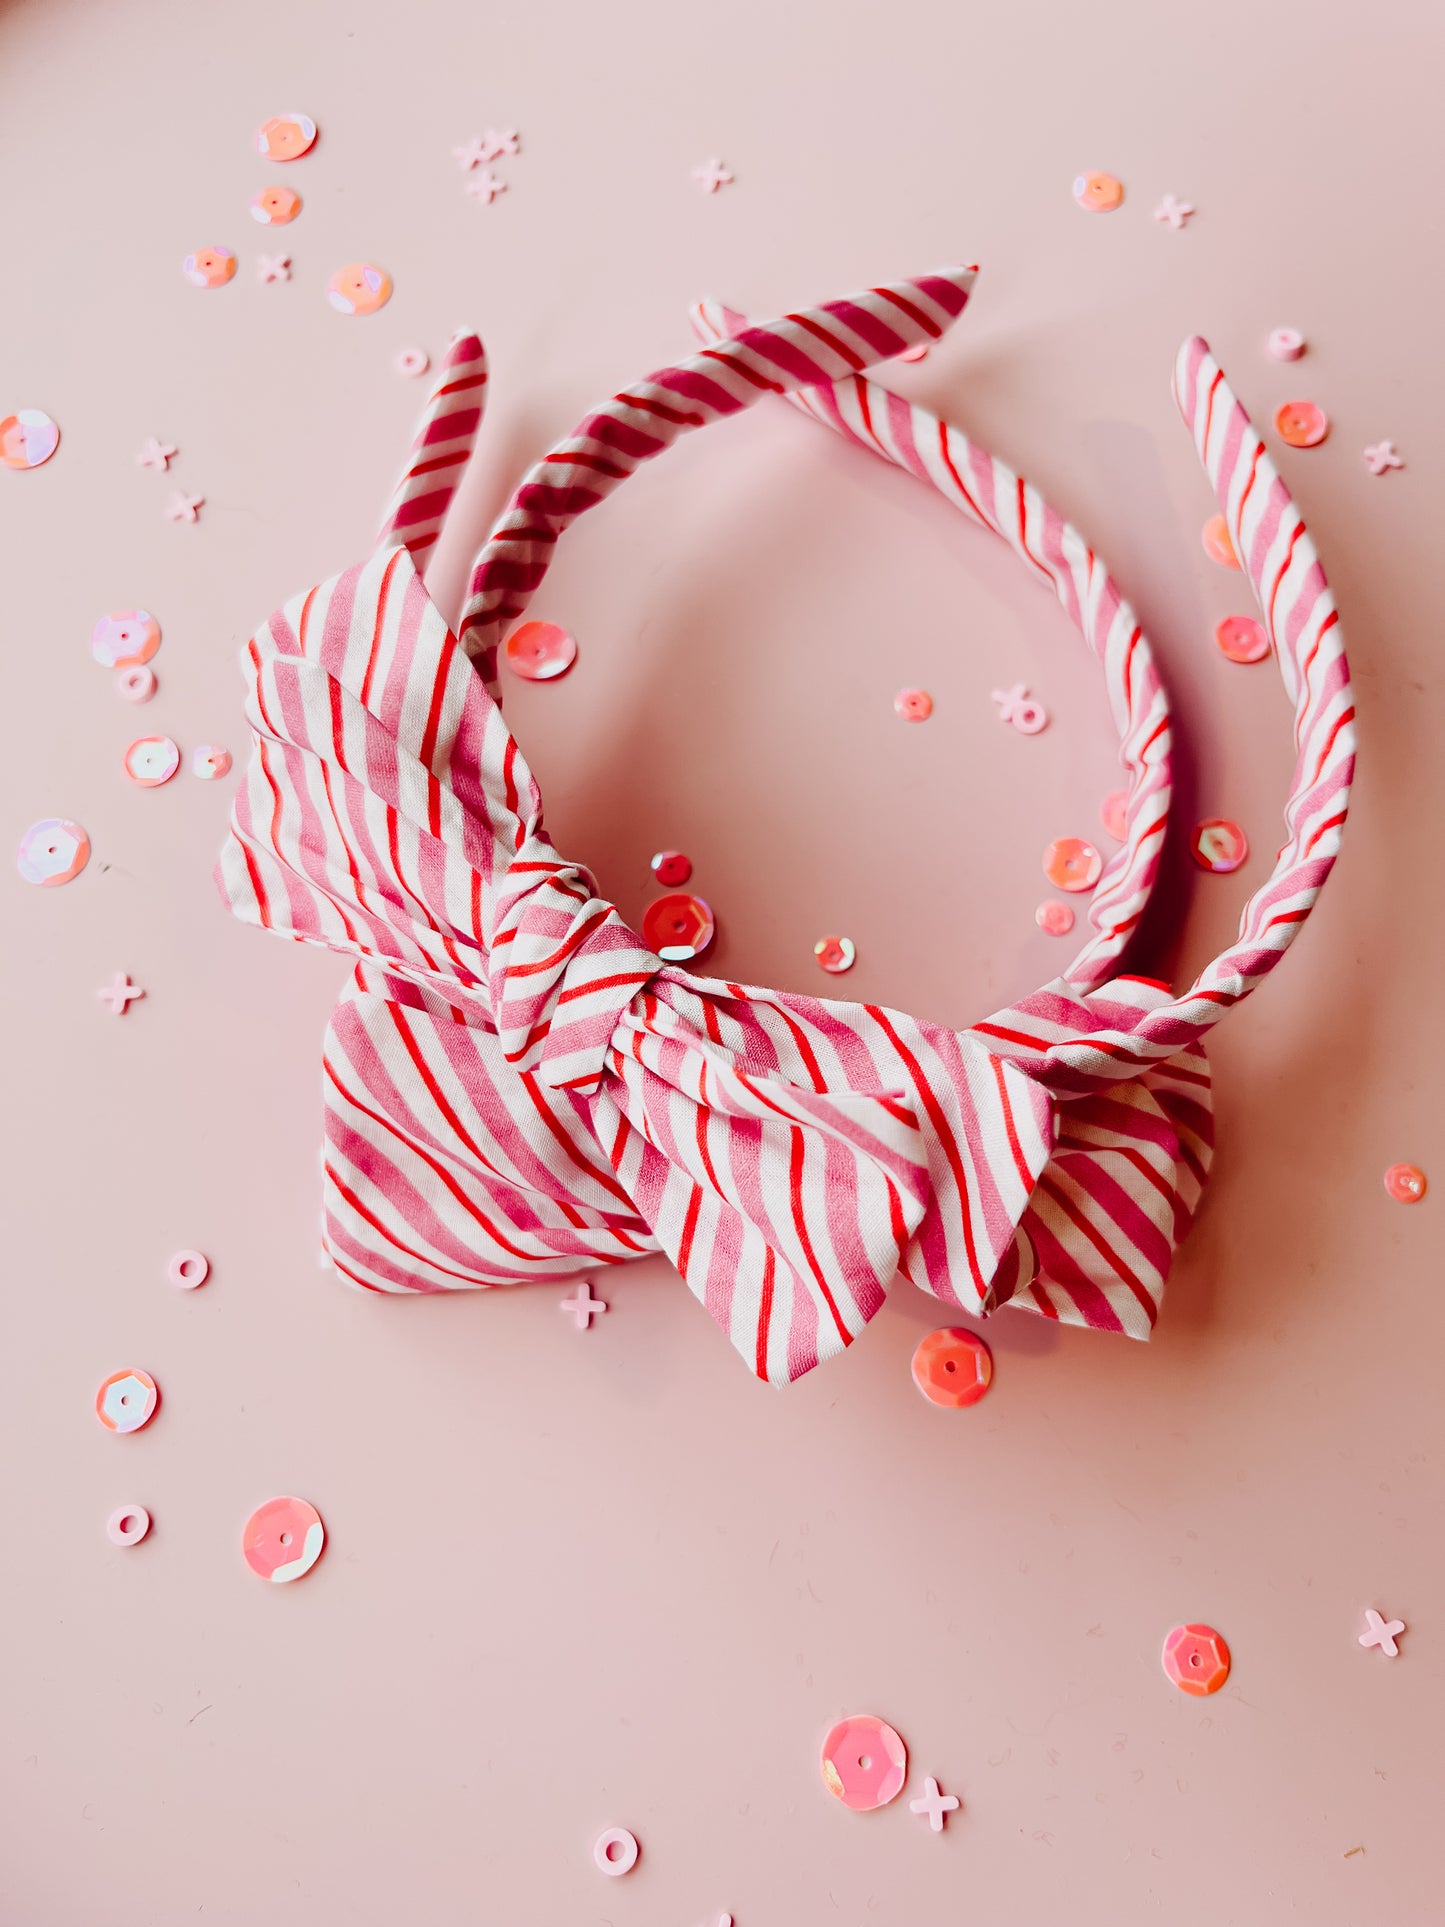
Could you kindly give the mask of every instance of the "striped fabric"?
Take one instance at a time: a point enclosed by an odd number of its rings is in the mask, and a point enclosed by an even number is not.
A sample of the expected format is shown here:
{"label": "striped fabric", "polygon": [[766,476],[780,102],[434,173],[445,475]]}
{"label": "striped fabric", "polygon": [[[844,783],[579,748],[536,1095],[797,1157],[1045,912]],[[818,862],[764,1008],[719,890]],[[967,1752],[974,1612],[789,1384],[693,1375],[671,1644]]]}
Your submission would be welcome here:
{"label": "striped fabric", "polygon": [[[1137,623],[1085,545],[1028,487],[944,425],[860,380],[866,367],[940,333],[965,305],[973,270],[946,271],[733,333],[722,310],[702,352],[617,396],[531,471],[479,557],[459,632],[450,632],[417,571],[446,505],[459,461],[435,484],[408,470],[375,557],[288,604],[246,648],[254,754],[218,871],[223,895],[241,918],[359,959],[326,1035],[325,1246],[342,1275],[369,1289],[415,1292],[566,1278],[660,1248],[761,1378],[785,1383],[852,1342],[900,1274],[956,1308],[984,1314],[1009,1301],[1059,1319],[1146,1335],[1207,1171],[1211,1136],[1202,1032],[1283,951],[1329,868],[1348,785],[1348,680],[1322,577],[1292,504],[1201,343],[1180,358],[1179,396],[1262,602],[1300,712],[1301,760],[1281,867],[1247,914],[1240,944],[1180,1000],[1138,978],[1097,981],[1125,943],[1152,880],[1168,797],[1168,712]],[[1068,607],[1102,662],[1133,785],[1127,848],[1112,866],[1094,937],[1065,979],[960,1033],[889,1010],[718,982],[662,964],[546,837],[537,787],[494,700],[497,643],[528,603],[567,524],[680,434],[772,392],[799,396],[833,425],[925,477],[1020,550]],[[452,382],[483,372],[475,338],[461,338],[413,455],[468,447],[476,425],[450,421]]]}
{"label": "striped fabric", "polygon": [[454,337],[445,356],[404,469],[390,501],[377,538],[378,548],[401,542],[419,565],[424,568],[471,453],[485,408],[487,365],[483,344],[475,334],[463,332]]}

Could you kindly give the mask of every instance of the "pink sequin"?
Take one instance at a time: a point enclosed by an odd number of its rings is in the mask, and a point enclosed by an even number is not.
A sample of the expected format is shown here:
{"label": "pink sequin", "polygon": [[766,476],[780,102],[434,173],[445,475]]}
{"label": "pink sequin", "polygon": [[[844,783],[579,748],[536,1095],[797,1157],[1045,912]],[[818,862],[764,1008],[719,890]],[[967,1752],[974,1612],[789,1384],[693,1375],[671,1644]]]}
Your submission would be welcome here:
{"label": "pink sequin", "polygon": [[1191,854],[1200,866],[1214,873],[1226,874],[1238,869],[1247,859],[1249,852],[1248,842],[1244,832],[1238,824],[1228,819],[1204,819],[1194,827],[1190,842]]}
{"label": "pink sequin", "polygon": [[902,1789],[906,1776],[907,1751],[899,1734],[876,1715],[857,1715],[838,1722],[827,1735],[823,1745],[821,1765],[825,1786],[846,1806],[855,1811],[871,1811],[891,1802]]}
{"label": "pink sequin", "polygon": [[577,654],[577,642],[568,631],[553,623],[533,620],[523,623],[509,634],[504,645],[505,660],[512,671],[526,680],[537,681],[555,679],[572,666]]}

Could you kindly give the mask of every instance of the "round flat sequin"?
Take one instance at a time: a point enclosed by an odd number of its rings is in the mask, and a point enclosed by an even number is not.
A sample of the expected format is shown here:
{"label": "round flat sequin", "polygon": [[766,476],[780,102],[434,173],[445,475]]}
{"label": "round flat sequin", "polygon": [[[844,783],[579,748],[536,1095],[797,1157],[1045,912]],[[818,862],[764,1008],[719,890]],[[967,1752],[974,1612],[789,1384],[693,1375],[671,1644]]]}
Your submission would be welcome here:
{"label": "round flat sequin", "polygon": [[1227,616],[1217,623],[1214,634],[1217,646],[1225,657],[1232,662],[1244,664],[1259,662],[1269,656],[1270,650],[1269,638],[1262,624],[1254,618],[1245,616]]}
{"label": "round flat sequin", "polygon": [[153,671],[146,665],[133,665],[118,671],[114,679],[114,686],[118,694],[126,700],[137,703],[149,701],[155,695],[157,680]]}
{"label": "round flat sequin", "polygon": [[129,780],[141,787],[157,787],[169,781],[179,769],[181,758],[179,747],[170,738],[163,736],[149,736],[138,739],[127,748],[123,760],[124,771]]}
{"label": "round flat sequin", "polygon": [[1228,1645],[1218,1632],[1205,1624],[1186,1624],[1173,1628],[1165,1640],[1161,1660],[1164,1672],[1180,1690],[1192,1696],[1205,1696],[1218,1692],[1228,1679],[1231,1663]]}
{"label": "round flat sequin", "polygon": [[212,780],[225,776],[232,768],[232,759],[229,751],[220,746],[204,745],[197,747],[192,753],[191,768],[193,776],[205,780]]}
{"label": "round flat sequin", "polygon": [[852,940],[846,937],[826,936],[815,943],[813,953],[820,967],[830,974],[841,974],[852,968],[856,960],[856,948]]}
{"label": "round flat sequin", "polygon": [[56,887],[72,880],[83,870],[90,857],[91,847],[87,832],[79,825],[67,819],[49,818],[33,823],[23,834],[17,852],[17,867],[23,879],[40,887]]}
{"label": "round flat sequin", "polygon": [[179,1289],[192,1290],[204,1285],[209,1275],[209,1260],[199,1251],[187,1248],[176,1252],[169,1261],[166,1274],[168,1282]]}
{"label": "round flat sequin", "polygon": [[683,851],[665,850],[654,854],[650,861],[650,869],[660,884],[670,889],[675,889],[685,884],[691,878],[693,867],[690,859]]}
{"label": "round flat sequin", "polygon": [[128,1368],[113,1373],[103,1382],[96,1395],[95,1408],[100,1421],[108,1430],[119,1433],[129,1433],[141,1429],[154,1415],[159,1397],[157,1383],[145,1372]]}
{"label": "round flat sequin", "polygon": [[281,162],[293,161],[305,155],[315,143],[318,133],[316,123],[307,115],[293,112],[269,118],[256,133],[256,150],[270,160]]}
{"label": "round flat sequin", "polygon": [[324,1547],[325,1531],[318,1511],[306,1501],[290,1496],[274,1498],[261,1506],[250,1517],[243,1531],[242,1548],[247,1563],[257,1576],[275,1583],[285,1583],[298,1579],[313,1568]]}
{"label": "round flat sequin", "polygon": [[855,1715],[837,1722],[827,1735],[822,1746],[821,1769],[825,1785],[845,1806],[855,1811],[870,1811],[884,1806],[897,1797],[906,1779],[907,1753],[900,1735],[876,1715]]}
{"label": "round flat sequin", "polygon": [[559,625],[540,621],[527,621],[512,631],[505,640],[504,653],[508,666],[519,676],[532,681],[550,680],[564,674],[576,659],[577,649],[575,638]]}
{"label": "round flat sequin", "polygon": [[391,297],[393,286],[391,278],[385,270],[373,264],[359,262],[350,264],[334,272],[327,284],[327,297],[333,308],[345,315],[369,315],[383,307]]}
{"label": "round flat sequin", "polygon": [[253,219],[264,225],[285,225],[295,220],[302,208],[302,197],[289,187],[269,186],[259,191],[251,200],[250,209]]}
{"label": "round flat sequin", "polygon": [[1201,542],[1206,554],[1215,562],[1221,566],[1236,570],[1241,566],[1233,545],[1225,518],[1221,513],[1208,518],[1201,531]]}
{"label": "round flat sequin", "polygon": [[1403,1163],[1393,1165],[1386,1170],[1383,1177],[1384,1188],[1393,1200],[1408,1203],[1417,1202],[1425,1196],[1428,1186],[1426,1176],[1418,1167]]}
{"label": "round flat sequin", "polygon": [[1035,912],[1035,922],[1040,929],[1051,936],[1060,937],[1070,934],[1075,924],[1075,914],[1071,906],[1057,898],[1040,902]]}
{"label": "round flat sequin", "polygon": [[146,1537],[151,1525],[150,1515],[145,1508],[135,1505],[125,1505],[116,1509],[107,1520],[107,1534],[113,1544],[123,1547],[130,1547],[138,1544]]}
{"label": "round flat sequin", "polygon": [[1227,819],[1204,819],[1195,826],[1190,839],[1190,849],[1196,863],[1213,873],[1226,874],[1237,870],[1250,855],[1247,839],[1239,824]]}
{"label": "round flat sequin", "polygon": [[1114,211],[1122,204],[1124,197],[1124,185],[1115,177],[1107,173],[1095,172],[1078,176],[1073,183],[1073,195],[1077,203],[1087,211],[1098,212]]}
{"label": "round flat sequin", "polygon": [[1329,422],[1324,410],[1316,403],[1309,401],[1288,401],[1276,411],[1275,426],[1280,437],[1287,445],[1298,448],[1314,447],[1323,442],[1329,432]]}
{"label": "round flat sequin", "polygon": [[412,378],[418,377],[426,373],[430,366],[430,358],[426,351],[419,347],[405,347],[397,352],[393,364],[397,372],[405,377]]}
{"label": "round flat sequin", "polygon": [[715,921],[710,908],[703,899],[681,892],[673,892],[658,898],[646,906],[642,919],[642,934],[645,942],[663,961],[686,962],[700,955],[711,943],[715,934]]}
{"label": "round flat sequin", "polygon": [[204,288],[219,287],[231,281],[237,270],[237,257],[229,250],[217,247],[204,247],[186,255],[182,265],[183,276],[192,284]]}
{"label": "round flat sequin", "polygon": [[1298,329],[1287,327],[1273,329],[1267,339],[1268,352],[1275,358],[1284,361],[1293,361],[1299,359],[1305,351],[1305,339]]}
{"label": "round flat sequin", "polygon": [[927,691],[914,688],[906,688],[899,691],[894,699],[895,712],[905,721],[920,722],[929,718],[933,710],[933,699]]}
{"label": "round flat sequin", "polygon": [[91,632],[91,652],[96,661],[109,668],[122,668],[147,663],[156,653],[162,640],[159,622],[148,611],[136,609],[107,613],[96,622]]}
{"label": "round flat sequin", "polygon": [[594,1863],[600,1871],[614,1877],[626,1875],[636,1866],[639,1856],[639,1845],[634,1835],[622,1828],[610,1828],[603,1832],[595,1842],[593,1851]]}
{"label": "round flat sequin", "polygon": [[36,468],[50,459],[57,450],[61,433],[54,420],[40,410],[26,408],[0,419],[0,461],[12,469],[23,470]]}
{"label": "round flat sequin", "polygon": [[1119,842],[1124,841],[1127,833],[1127,815],[1129,791],[1119,790],[1107,794],[1101,801],[1099,813],[1101,825],[1109,836]]}
{"label": "round flat sequin", "polygon": [[929,1333],[918,1345],[912,1359],[912,1376],[917,1389],[933,1404],[957,1409],[975,1404],[988,1392],[993,1372],[992,1355],[985,1341],[964,1328],[942,1328]]}
{"label": "round flat sequin", "polygon": [[1044,873],[1055,887],[1068,892],[1084,892],[1093,888],[1101,874],[1103,862],[1098,850],[1080,838],[1062,838],[1051,843],[1044,852],[1043,861]]}

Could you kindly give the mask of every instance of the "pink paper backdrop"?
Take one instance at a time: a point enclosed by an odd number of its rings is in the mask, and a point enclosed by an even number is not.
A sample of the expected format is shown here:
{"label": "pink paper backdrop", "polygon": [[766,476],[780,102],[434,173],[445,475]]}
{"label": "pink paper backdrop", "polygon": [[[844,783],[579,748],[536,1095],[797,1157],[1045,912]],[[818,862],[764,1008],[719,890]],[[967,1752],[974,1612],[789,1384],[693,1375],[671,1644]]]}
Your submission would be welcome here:
{"label": "pink paper backdrop", "polygon": [[[477,1923],[487,1927],[794,1927],[833,1922],[1415,1927],[1437,1919],[1442,1600],[1439,1207],[1392,1205],[1379,1176],[1397,1158],[1445,1175],[1439,1114],[1440,504],[1438,13],[1422,3],[979,5],[453,5],[14,1],[0,10],[4,412],[39,405],[65,433],[47,469],[0,476],[9,729],[0,777],[6,838],[48,813],[86,824],[95,857],[74,886],[40,893],[5,868],[7,1552],[0,1913],[7,1927]],[[494,411],[439,578],[446,593],[521,466],[598,397],[686,347],[685,304],[710,290],[760,314],[959,258],[984,266],[974,306],[941,351],[891,376],[1009,455],[1097,542],[1142,612],[1171,686],[1184,755],[1169,886],[1135,967],[1192,971],[1225,939],[1274,850],[1291,752],[1274,670],[1225,664],[1210,629],[1242,596],[1197,543],[1210,500],[1167,391],[1178,340],[1204,331],[1260,423],[1297,393],[1331,412],[1325,446],[1283,456],[1341,601],[1361,709],[1361,778],[1345,854],[1315,921],[1274,981],[1217,1036],[1217,1175],[1149,1348],[997,1318],[995,1388],[975,1411],[944,1414],[916,1396],[907,1360],[939,1311],[903,1287],[852,1353],[783,1396],[756,1385],[664,1262],[606,1280],[612,1312],[585,1338],[558,1315],[556,1289],[393,1303],[355,1297],[316,1269],[319,1033],[345,966],[244,931],[221,914],[207,877],[234,783],[131,788],[118,758],[145,731],[245,750],[236,649],[270,608],[364,551],[420,397],[391,359],[475,322],[494,356]],[[576,670],[510,698],[558,839],[635,915],[655,847],[685,847],[721,920],[717,972],[815,991],[814,938],[841,930],[859,945],[849,991],[963,1024],[1053,972],[1068,953],[1032,925],[1045,842],[1091,829],[1115,770],[1101,691],[1065,620],[1008,555],[917,488],[776,406],[685,444],[570,537],[537,612],[579,635]],[[852,1816],[822,1792],[816,1748],[834,1717],[877,1710],[964,1806],[936,1838],[906,1808]],[[329,1549],[302,1584],[268,1589],[240,1561],[240,1524],[261,1499],[294,1490],[322,1509]],[[130,710],[88,655],[95,616],[139,603],[163,621],[159,697]],[[1218,1699],[1188,1701],[1159,1672],[1162,1634],[1197,1617],[1227,1634],[1235,1671]],[[124,1364],[151,1370],[164,1398],[149,1430],[111,1438],[90,1413],[99,1379]],[[491,123],[523,134],[494,207],[468,201],[450,149]],[[1256,854],[1233,880],[1195,873],[1180,840],[1198,814],[1240,819]],[[397,294],[377,318],[344,320],[323,299],[331,269],[362,256],[389,267]],[[322,125],[315,154],[283,171],[252,153],[258,122],[294,106]],[[1055,716],[1033,741],[998,726],[988,691],[1022,679]],[[200,294],[180,278],[181,256],[210,242],[241,253],[235,284]],[[589,1850],[611,1823],[643,1841],[637,1872],[606,1882]],[[306,197],[294,227],[254,227],[249,196],[279,178]],[[1127,183],[1118,214],[1081,214],[1069,184],[1092,167]],[[1367,1604],[1410,1622],[1395,1662],[1355,1644]],[[103,1524],[123,1499],[152,1508],[149,1542],[117,1552]],[[167,1287],[168,1255],[194,1243],[214,1261],[203,1291]],[[122,968],[149,993],[117,1022],[93,991]],[[931,724],[899,725],[890,698],[906,682],[935,693]],[[1284,322],[1310,337],[1296,368],[1268,359],[1263,337]],[[133,465],[148,434],[180,444],[170,478]],[[163,519],[171,484],[207,496],[197,527]],[[1359,451],[1386,435],[1409,466],[1373,480]],[[737,183],[705,198],[689,170],[716,152]],[[1199,208],[1179,234],[1149,218],[1165,190]],[[258,253],[294,256],[290,285],[259,284]]]}

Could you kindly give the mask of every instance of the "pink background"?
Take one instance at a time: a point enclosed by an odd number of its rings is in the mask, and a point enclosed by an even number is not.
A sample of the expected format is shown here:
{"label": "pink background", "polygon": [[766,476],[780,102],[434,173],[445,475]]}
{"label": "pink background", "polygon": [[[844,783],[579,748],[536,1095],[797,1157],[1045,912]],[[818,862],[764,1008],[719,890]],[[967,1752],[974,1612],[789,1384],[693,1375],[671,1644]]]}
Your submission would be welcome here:
{"label": "pink background", "polygon": [[[49,813],[87,825],[95,857],[74,886],[40,893],[5,867],[7,1490],[0,1918],[19,1927],[418,1923],[599,1927],[938,1922],[1409,1927],[1438,1918],[1439,1714],[1445,1644],[1437,1203],[1391,1204],[1379,1174],[1400,1158],[1445,1176],[1439,1119],[1440,498],[1438,27],[1425,4],[1006,5],[452,5],[12,1],[0,9],[4,296],[1,408],[42,406],[65,434],[48,468],[1,476],[9,729],[0,777],[6,838]],[[973,1412],[942,1413],[914,1393],[907,1361],[939,1308],[902,1287],[855,1350],[784,1395],[757,1385],[662,1260],[607,1278],[611,1315],[579,1336],[548,1289],[397,1303],[354,1296],[316,1269],[319,1034],[346,967],[231,924],[208,882],[233,782],[135,790],[118,769],[126,742],[152,730],[245,753],[236,649],[280,600],[363,554],[422,396],[391,359],[474,322],[493,354],[494,410],[437,580],[454,597],[469,547],[526,463],[602,394],[687,348],[686,303],[711,290],[760,315],[950,260],[983,264],[975,301],[946,346],[889,376],[1004,452],[1095,540],[1142,613],[1169,681],[1184,755],[1167,884],[1135,968],[1192,972],[1224,941],[1277,843],[1290,731],[1275,671],[1226,664],[1210,631],[1246,594],[1199,550],[1210,499],[1167,392],[1177,342],[1204,331],[1261,426],[1294,394],[1330,411],[1326,445],[1282,456],[1340,599],[1361,710],[1361,776],[1343,858],[1312,925],[1273,982],[1216,1036],[1217,1174],[1148,1348],[999,1316],[994,1390]],[[655,847],[684,847],[720,917],[719,974],[823,991],[810,946],[830,930],[859,945],[847,992],[962,1024],[1051,975],[1072,952],[1033,928],[1044,843],[1093,828],[1115,765],[1100,685],[1063,617],[1008,554],[910,482],[769,404],[676,450],[570,537],[536,612],[573,628],[581,656],[563,683],[513,689],[509,713],[543,783],[554,837],[635,917]],[[816,1749],[836,1716],[882,1713],[964,1807],[935,1838],[906,1806],[853,1816],[822,1791]],[[240,1560],[243,1519],[278,1491],[311,1498],[330,1533],[322,1564],[298,1586],[266,1588]],[[131,710],[88,655],[96,616],[139,604],[163,622],[157,700]],[[1235,1653],[1225,1693],[1189,1701],[1159,1671],[1162,1635],[1179,1619],[1212,1621]],[[91,1416],[95,1386],[120,1365],[151,1370],[164,1397],[148,1431],[112,1438]],[[523,133],[495,206],[468,201],[450,149],[491,123]],[[323,299],[327,274],[358,256],[386,264],[397,294],[377,318],[344,320]],[[1182,839],[1200,814],[1238,817],[1256,854],[1232,880],[1195,872]],[[322,125],[313,155],[279,170],[251,151],[262,118],[295,107]],[[1022,679],[1055,717],[1036,740],[999,727],[988,691]],[[230,288],[187,287],[181,256],[211,242],[242,255]],[[616,1883],[591,1868],[596,1832],[634,1829],[644,1858]],[[278,179],[306,197],[294,227],[253,226],[249,196]],[[1083,215],[1069,188],[1090,167],[1127,183],[1119,213]],[[1367,1604],[1410,1622],[1395,1662],[1355,1644]],[[150,1540],[118,1552],[103,1525],[121,1500],[152,1508]],[[192,1243],[214,1262],[203,1291],[170,1290],[166,1259]],[[117,1022],[93,991],[122,968],[149,994]],[[934,721],[908,729],[890,705],[903,683],[934,692]],[[1312,345],[1294,369],[1264,354],[1267,330],[1293,323]],[[133,465],[149,434],[181,446],[168,478]],[[1373,480],[1359,450],[1386,435],[1409,466]],[[196,528],[163,519],[172,486],[207,495]],[[1149,218],[1166,189],[1199,207],[1180,234]],[[689,169],[717,152],[738,180],[705,198]],[[286,250],[294,281],[260,286],[255,256]]]}

